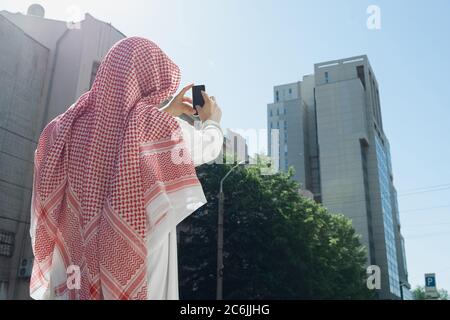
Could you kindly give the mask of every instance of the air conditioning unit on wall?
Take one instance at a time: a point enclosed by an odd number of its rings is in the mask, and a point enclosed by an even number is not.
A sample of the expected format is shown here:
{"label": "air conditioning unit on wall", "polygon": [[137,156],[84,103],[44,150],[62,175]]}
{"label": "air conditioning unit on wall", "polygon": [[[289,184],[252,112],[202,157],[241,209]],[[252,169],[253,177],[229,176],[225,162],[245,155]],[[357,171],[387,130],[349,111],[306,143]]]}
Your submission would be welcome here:
{"label": "air conditioning unit on wall", "polygon": [[19,266],[18,275],[19,278],[30,278],[31,276],[33,263],[33,259],[31,258],[26,258],[22,259]]}

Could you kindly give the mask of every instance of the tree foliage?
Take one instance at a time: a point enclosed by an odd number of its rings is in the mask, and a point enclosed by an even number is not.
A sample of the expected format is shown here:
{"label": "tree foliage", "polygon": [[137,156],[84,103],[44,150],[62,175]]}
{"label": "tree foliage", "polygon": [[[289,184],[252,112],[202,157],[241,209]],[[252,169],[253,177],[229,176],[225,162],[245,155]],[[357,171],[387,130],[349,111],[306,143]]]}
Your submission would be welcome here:
{"label": "tree foliage", "polygon": [[[372,297],[365,285],[366,274],[365,269],[366,253],[351,225],[351,221],[342,215],[329,213],[326,209],[312,200],[301,197],[298,192],[299,185],[291,179],[293,171],[266,176],[261,174],[261,166],[251,166],[244,168],[239,168],[229,176],[224,185],[225,202],[224,207],[224,291],[223,295],[225,299],[364,299]],[[199,166],[198,172],[208,203],[184,221],[179,229],[180,298],[185,299],[214,299],[216,287],[217,229],[218,195],[219,180],[232,168],[228,165],[214,165]]]}
{"label": "tree foliage", "polygon": [[[415,300],[426,300],[428,299],[426,294],[425,287],[423,286],[417,286],[413,291],[413,296]],[[449,300],[449,295],[446,289],[439,289],[438,291],[438,295],[437,299],[440,300]]]}

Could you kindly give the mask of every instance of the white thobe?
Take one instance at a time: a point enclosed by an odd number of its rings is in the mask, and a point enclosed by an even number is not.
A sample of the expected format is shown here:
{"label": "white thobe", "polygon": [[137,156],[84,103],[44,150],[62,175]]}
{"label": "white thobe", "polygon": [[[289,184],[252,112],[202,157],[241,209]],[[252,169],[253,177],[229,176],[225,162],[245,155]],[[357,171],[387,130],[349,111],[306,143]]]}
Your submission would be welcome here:
{"label": "white thobe", "polygon": [[[177,246],[177,240],[176,225],[197,209],[206,203],[206,199],[198,194],[204,193],[193,191],[198,198],[190,208],[173,208],[172,214],[176,219],[171,230],[162,243],[153,249],[151,245],[148,245],[148,282],[149,286],[148,297],[149,300],[179,300]],[[190,151],[193,161],[196,166],[209,162],[217,158],[221,150],[223,141],[223,133],[218,123],[210,120],[206,121],[198,128],[181,119],[177,118],[183,133],[183,137],[186,142],[187,149]],[[195,188],[202,188],[200,186]]]}

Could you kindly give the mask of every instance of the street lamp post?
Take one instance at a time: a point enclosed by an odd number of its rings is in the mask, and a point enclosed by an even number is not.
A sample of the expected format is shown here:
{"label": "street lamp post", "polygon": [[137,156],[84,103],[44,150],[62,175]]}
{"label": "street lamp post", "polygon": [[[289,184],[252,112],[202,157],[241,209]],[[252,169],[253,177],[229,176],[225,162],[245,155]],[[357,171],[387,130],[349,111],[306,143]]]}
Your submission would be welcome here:
{"label": "street lamp post", "polygon": [[401,300],[405,300],[404,292],[404,288],[408,289],[411,287],[408,287],[408,284],[400,280],[400,288]]}
{"label": "street lamp post", "polygon": [[404,284],[403,283],[402,281],[399,281],[400,285],[400,299],[403,300],[404,300],[403,289]]}
{"label": "street lamp post", "polygon": [[238,163],[230,169],[224,177],[220,181],[220,185],[218,202],[218,229],[217,252],[217,276],[216,299],[221,301],[223,298],[223,268],[224,270],[223,261],[223,235],[224,227],[223,229],[224,209],[224,202],[223,183],[226,178],[230,175],[233,170],[241,164],[245,162],[245,160]]}

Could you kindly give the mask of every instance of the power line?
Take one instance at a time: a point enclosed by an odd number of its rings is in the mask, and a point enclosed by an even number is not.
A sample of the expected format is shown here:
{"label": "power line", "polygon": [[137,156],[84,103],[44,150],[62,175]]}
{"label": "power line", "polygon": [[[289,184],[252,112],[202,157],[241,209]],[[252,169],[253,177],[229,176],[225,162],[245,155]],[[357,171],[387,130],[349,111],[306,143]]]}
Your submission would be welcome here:
{"label": "power line", "polygon": [[450,222],[443,222],[445,223],[440,223],[424,224],[408,225],[402,225],[402,228],[419,227],[434,226],[445,226],[450,225]]}
{"label": "power line", "polygon": [[450,188],[450,183],[447,183],[443,184],[437,185],[425,187],[419,187],[411,189],[407,189],[403,191],[407,192],[419,190],[433,188],[444,187],[449,186]]}
{"label": "power line", "polygon": [[[444,271],[450,270],[450,266],[448,266],[444,268],[434,272],[437,274],[442,273]],[[423,274],[419,276],[417,275],[416,275],[412,277],[408,277],[410,282],[412,280],[414,279],[418,279],[420,277],[424,277],[424,274]]]}
{"label": "power line", "polygon": [[[429,193],[427,192],[441,191],[450,189],[450,186],[440,188],[436,189],[436,186],[432,186],[430,187],[426,187],[420,188],[423,190],[421,191],[411,192],[401,193],[397,193],[397,198],[399,197],[408,196],[414,194]],[[387,196],[387,195],[391,196],[391,193],[380,193],[380,196]],[[353,195],[349,195],[348,197],[353,197]],[[335,197],[336,199],[341,197]],[[333,197],[330,198],[333,199]]]}
{"label": "power line", "polygon": [[[415,209],[411,209],[406,211],[399,211],[399,215],[401,215],[406,212],[412,212],[416,211],[416,212],[429,210],[430,209],[443,208],[450,207],[450,205],[445,205],[441,206],[437,206],[424,208]],[[328,209],[330,209],[330,206],[338,204],[340,205],[344,205],[350,203],[360,202],[364,202],[367,200],[363,199],[365,200],[357,200],[351,201],[337,202],[329,204],[329,203],[325,204],[321,204],[326,207]],[[366,218],[367,214],[365,212],[364,214],[358,215],[349,215],[348,217],[352,219],[359,218]],[[333,210],[333,213],[338,213],[346,215],[343,211],[335,210]],[[436,225],[442,225],[442,223],[436,223]],[[404,227],[402,224],[402,228]],[[371,200],[373,199],[372,197]]]}
{"label": "power line", "polygon": [[[333,201],[326,201],[328,206],[329,205],[344,204],[352,203],[365,202],[367,201],[363,194],[361,196],[365,199],[349,200],[338,201],[344,198],[353,198],[357,196],[353,195],[349,195],[341,197],[327,197],[326,200],[330,200],[331,199]],[[437,189],[433,189],[414,192],[399,194],[397,194],[397,198],[400,197],[407,196],[415,194],[419,194],[433,192],[437,191],[450,190],[450,185],[449,187]],[[371,201],[372,200],[382,200],[384,196],[385,197],[387,196],[391,197],[391,193],[380,193],[379,195],[373,196],[369,196]]]}
{"label": "power line", "polygon": [[415,192],[405,193],[398,195],[398,197],[407,196],[417,194],[426,193],[430,192],[441,191],[450,189],[450,186],[447,187],[437,188],[436,188],[428,190],[420,191]]}
{"label": "power line", "polygon": [[448,232],[437,233],[433,233],[420,235],[417,235],[409,237],[405,237],[405,239],[413,239],[424,238],[440,236],[450,236],[450,232],[446,231]]}
{"label": "power line", "polygon": [[418,209],[402,210],[401,213],[414,212],[426,211],[432,209],[445,208],[450,207],[450,205],[441,205],[443,206],[439,206],[427,207]]}

